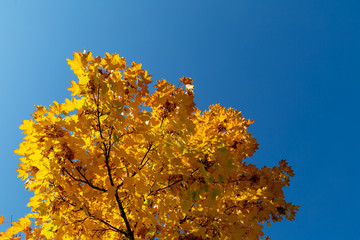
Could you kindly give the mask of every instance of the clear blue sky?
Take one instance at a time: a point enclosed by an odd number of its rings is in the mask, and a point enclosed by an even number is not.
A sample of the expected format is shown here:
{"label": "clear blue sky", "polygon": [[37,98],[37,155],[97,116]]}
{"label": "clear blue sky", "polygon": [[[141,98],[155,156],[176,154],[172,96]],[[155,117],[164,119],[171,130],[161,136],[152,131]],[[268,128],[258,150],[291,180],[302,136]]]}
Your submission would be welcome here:
{"label": "clear blue sky", "polygon": [[184,75],[195,79],[195,100],[199,108],[204,110],[211,104],[218,103],[241,110],[244,116],[256,120],[250,129],[260,144],[260,148],[251,161],[260,166],[272,166],[285,157],[294,168],[296,176],[286,191],[287,199],[301,207],[295,221],[278,223],[264,230],[275,240],[332,239],[360,239],[359,221],[360,205],[359,169],[360,131],[359,123],[360,79],[360,2],[356,0],[287,0],[257,1],[251,0],[203,1],[189,0],[89,1],[7,0],[0,3],[0,84],[1,133],[0,140],[1,161],[0,176],[0,216],[19,218],[29,211],[26,205],[31,194],[26,192],[15,171],[20,158],[13,153],[23,137],[18,127],[23,119],[29,119],[35,104],[47,106],[54,100],[61,102],[70,95],[66,88],[70,86],[69,81],[75,78],[66,61],[76,51],[90,50],[96,55],[102,55],[106,52],[117,53],[131,61],[142,62],[144,67],[154,76],[153,80],[164,78],[176,85]]}

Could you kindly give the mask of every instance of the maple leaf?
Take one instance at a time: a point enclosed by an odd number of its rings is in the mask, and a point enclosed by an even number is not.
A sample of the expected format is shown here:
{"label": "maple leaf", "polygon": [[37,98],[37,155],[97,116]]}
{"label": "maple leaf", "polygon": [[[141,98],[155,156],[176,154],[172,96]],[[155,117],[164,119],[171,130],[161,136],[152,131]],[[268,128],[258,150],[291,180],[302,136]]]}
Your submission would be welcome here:
{"label": "maple leaf", "polygon": [[148,230],[148,228],[144,227],[143,227],[137,232],[137,236],[139,236],[143,239],[145,239],[146,234]]}

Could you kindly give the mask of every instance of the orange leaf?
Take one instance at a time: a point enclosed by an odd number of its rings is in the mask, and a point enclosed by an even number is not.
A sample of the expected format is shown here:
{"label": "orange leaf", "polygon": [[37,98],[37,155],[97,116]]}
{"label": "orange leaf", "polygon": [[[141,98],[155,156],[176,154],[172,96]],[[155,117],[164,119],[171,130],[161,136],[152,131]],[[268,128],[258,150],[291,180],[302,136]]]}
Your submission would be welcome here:
{"label": "orange leaf", "polygon": [[146,234],[148,230],[148,228],[144,227],[143,227],[138,231],[137,235],[140,237],[145,238]]}
{"label": "orange leaf", "polygon": [[248,119],[246,122],[247,127],[248,126],[254,123],[256,121]]}

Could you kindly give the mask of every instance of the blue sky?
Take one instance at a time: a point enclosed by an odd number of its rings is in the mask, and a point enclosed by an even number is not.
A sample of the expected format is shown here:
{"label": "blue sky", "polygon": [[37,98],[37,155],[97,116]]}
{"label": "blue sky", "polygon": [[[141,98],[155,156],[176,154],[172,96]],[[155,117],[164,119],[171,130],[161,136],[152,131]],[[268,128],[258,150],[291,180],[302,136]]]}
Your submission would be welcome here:
{"label": "blue sky", "polygon": [[154,76],[153,80],[164,78],[177,85],[181,76],[192,77],[195,82],[195,100],[199,108],[204,110],[210,105],[216,103],[241,110],[246,118],[254,119],[255,123],[249,129],[258,140],[260,148],[253,158],[247,160],[260,166],[272,166],[285,157],[293,167],[296,174],[286,192],[287,199],[301,207],[295,221],[278,223],[264,230],[273,240],[334,239],[360,239],[360,231],[358,225],[360,190],[358,179],[360,140],[359,113],[360,93],[360,2],[349,0],[289,0],[255,1],[251,0],[203,1],[186,0],[84,1],[7,0],[0,3],[0,52],[1,88],[0,101],[2,133],[0,137],[1,164],[0,175],[0,215],[4,214],[6,218],[20,218],[29,211],[26,205],[31,194],[26,192],[16,172],[19,157],[13,153],[21,141],[23,136],[18,128],[23,119],[29,119],[35,104],[47,106],[54,100],[62,102],[71,96],[66,89],[74,77],[65,59],[72,57],[73,52],[87,50],[102,56],[107,52],[118,53],[129,61],[143,62],[143,66]]}

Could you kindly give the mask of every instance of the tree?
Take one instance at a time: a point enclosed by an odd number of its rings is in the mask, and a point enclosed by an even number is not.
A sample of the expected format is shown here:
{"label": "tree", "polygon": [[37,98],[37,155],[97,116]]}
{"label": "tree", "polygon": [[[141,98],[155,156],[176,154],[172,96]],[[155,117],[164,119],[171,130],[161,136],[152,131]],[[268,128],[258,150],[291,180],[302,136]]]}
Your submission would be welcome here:
{"label": "tree", "polygon": [[157,81],[154,93],[149,93],[148,86],[151,82],[151,76],[136,63],[127,66],[124,58],[106,53],[106,57],[92,57],[91,52],[74,53],[73,60],[67,60],[80,81],[71,81],[72,98],[61,104],[55,102],[47,108],[37,105],[31,120],[25,120],[20,127],[26,136],[15,152],[21,156],[18,172],[27,189],[35,193],[28,205],[32,208],[32,212],[1,234],[2,239],[16,239],[15,234],[22,232],[26,239],[209,239],[258,239],[263,237],[262,224],[280,221],[284,218],[293,220],[298,207],[285,201],[283,188],[289,185],[289,180],[294,174],[284,159],[279,162],[279,166],[258,168],[243,161],[253,155],[258,145],[247,129],[254,121],[244,119],[239,111],[217,105],[210,106],[209,110],[201,112],[195,105],[192,79],[184,77],[180,79],[185,88],[172,85],[165,80]]}

